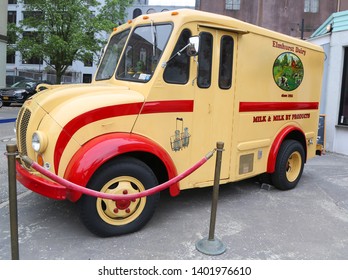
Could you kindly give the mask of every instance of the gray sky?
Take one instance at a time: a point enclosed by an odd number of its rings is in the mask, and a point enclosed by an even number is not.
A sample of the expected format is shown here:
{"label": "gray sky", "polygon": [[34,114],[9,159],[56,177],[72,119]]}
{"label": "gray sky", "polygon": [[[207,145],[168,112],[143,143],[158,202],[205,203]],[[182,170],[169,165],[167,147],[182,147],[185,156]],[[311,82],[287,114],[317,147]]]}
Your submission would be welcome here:
{"label": "gray sky", "polygon": [[194,6],[195,4],[195,0],[149,0],[149,5],[162,5],[179,6]]}

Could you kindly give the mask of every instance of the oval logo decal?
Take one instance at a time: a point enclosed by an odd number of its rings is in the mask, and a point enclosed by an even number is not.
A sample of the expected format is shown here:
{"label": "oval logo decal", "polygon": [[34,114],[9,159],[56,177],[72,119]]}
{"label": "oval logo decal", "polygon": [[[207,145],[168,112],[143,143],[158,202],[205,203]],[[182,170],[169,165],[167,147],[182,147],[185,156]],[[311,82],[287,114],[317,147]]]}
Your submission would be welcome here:
{"label": "oval logo decal", "polygon": [[299,87],[302,82],[304,75],[304,71],[302,62],[300,58],[296,55],[290,52],[286,52],[279,55],[275,61],[273,67],[273,77],[275,82],[279,88],[286,91],[290,91],[294,90]]}

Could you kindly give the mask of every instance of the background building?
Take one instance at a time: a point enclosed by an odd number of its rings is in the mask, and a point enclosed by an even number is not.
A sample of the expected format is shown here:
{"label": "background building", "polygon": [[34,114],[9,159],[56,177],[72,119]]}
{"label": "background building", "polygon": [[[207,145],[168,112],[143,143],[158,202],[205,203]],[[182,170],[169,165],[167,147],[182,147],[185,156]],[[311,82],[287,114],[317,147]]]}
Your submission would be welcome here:
{"label": "background building", "polygon": [[[47,71],[47,66],[44,61],[31,60],[27,61],[23,60],[21,54],[17,51],[16,53],[7,55],[6,64],[6,75],[17,75],[35,79],[46,80],[53,82],[55,81],[55,74]],[[63,83],[88,83],[92,81],[93,74],[96,72],[98,57],[94,57],[93,61],[84,62],[80,61],[73,61],[72,65],[69,68],[66,75],[61,78]],[[127,13],[125,20],[114,24],[121,24],[129,19],[134,18],[142,14],[146,14],[183,8],[183,6],[148,6],[148,0],[134,0],[134,4],[127,8],[126,15]],[[23,18],[25,11],[25,7],[23,4],[19,4],[17,0],[8,0],[8,6],[6,10],[6,1],[0,1],[5,4],[2,10],[0,6],[1,13],[6,13],[7,9],[8,20],[7,22],[18,24]],[[0,21],[4,19],[6,23],[6,17],[0,17]],[[3,28],[4,24],[0,24],[0,28]],[[103,4],[104,0],[98,0]],[[3,47],[6,49],[6,42]],[[5,33],[6,35],[6,27],[4,27]],[[1,63],[0,65],[4,65],[6,63]],[[194,8],[192,7],[185,7],[186,8]],[[106,38],[109,36],[106,33]]]}
{"label": "background building", "polygon": [[0,87],[4,87],[6,85],[5,80],[5,76],[6,68],[5,70],[6,60],[6,55],[7,35],[7,15],[6,10],[7,12],[7,4],[5,1],[1,1],[0,4]]}
{"label": "background building", "polygon": [[333,13],[339,11],[348,10],[348,0],[251,0],[200,0],[196,0],[196,9],[206,11],[222,14],[229,16],[285,34],[295,37],[303,38],[307,38]]}

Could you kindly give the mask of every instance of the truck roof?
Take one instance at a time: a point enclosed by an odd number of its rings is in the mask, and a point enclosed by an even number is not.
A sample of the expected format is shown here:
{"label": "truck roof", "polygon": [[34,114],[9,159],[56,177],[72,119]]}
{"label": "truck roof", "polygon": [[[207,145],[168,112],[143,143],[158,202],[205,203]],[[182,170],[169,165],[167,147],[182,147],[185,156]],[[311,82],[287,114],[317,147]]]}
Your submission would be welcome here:
{"label": "truck roof", "polygon": [[179,9],[170,11],[141,15],[125,24],[122,25],[118,28],[124,29],[130,26],[129,24],[135,25],[153,22],[160,22],[171,21],[177,23],[180,25],[191,22],[197,22],[199,26],[231,31],[240,34],[246,34],[251,33],[287,42],[321,52],[323,52],[321,47],[303,40],[261,27],[224,15],[190,9]]}

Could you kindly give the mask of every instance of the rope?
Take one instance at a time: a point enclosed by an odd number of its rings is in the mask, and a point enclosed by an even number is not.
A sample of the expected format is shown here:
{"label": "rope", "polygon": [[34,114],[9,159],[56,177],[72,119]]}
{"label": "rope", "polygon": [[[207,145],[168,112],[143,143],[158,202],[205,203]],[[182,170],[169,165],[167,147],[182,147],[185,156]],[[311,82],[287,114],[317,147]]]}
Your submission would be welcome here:
{"label": "rope", "polygon": [[182,173],[171,179],[166,182],[152,188],[135,194],[121,194],[123,195],[110,194],[97,191],[78,185],[60,177],[39,165],[27,156],[22,156],[22,160],[29,165],[34,169],[45,176],[63,186],[69,189],[80,192],[86,195],[104,199],[108,199],[116,201],[119,200],[129,200],[141,198],[147,196],[152,195],[165,189],[178,182],[188,176],[200,167],[209,160],[212,156],[215,150],[213,150],[206,155],[194,165]]}

